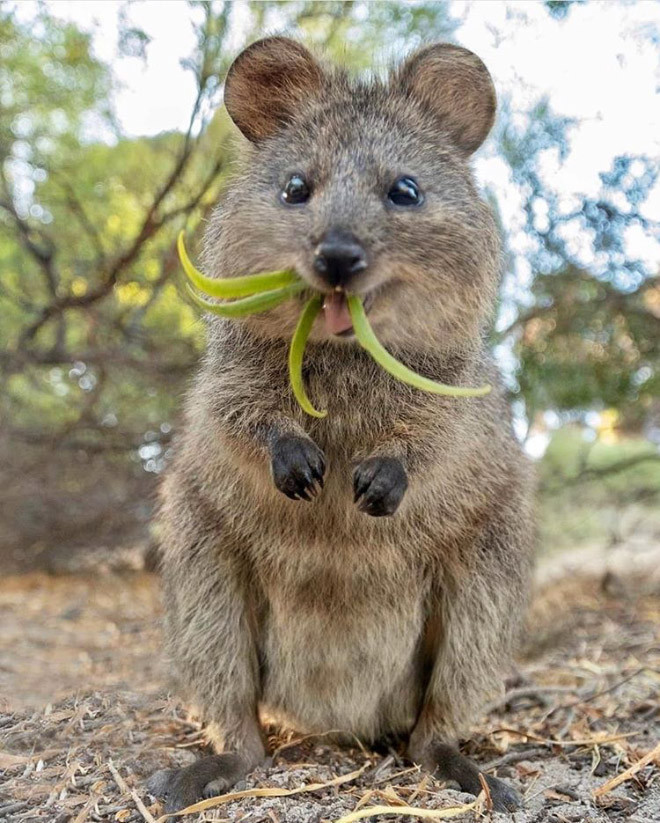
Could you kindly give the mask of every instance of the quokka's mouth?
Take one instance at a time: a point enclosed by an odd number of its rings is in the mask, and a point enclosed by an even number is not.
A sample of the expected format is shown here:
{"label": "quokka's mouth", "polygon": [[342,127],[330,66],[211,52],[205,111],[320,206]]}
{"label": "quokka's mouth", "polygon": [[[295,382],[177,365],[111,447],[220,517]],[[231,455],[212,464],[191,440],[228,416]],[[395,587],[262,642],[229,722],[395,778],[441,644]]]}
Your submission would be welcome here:
{"label": "quokka's mouth", "polygon": [[[329,334],[342,337],[348,337],[353,335],[353,326],[345,291],[336,291],[329,294],[325,295],[323,303],[323,314],[326,332]],[[373,302],[373,295],[369,294],[364,297],[363,304],[366,312],[369,311]]]}

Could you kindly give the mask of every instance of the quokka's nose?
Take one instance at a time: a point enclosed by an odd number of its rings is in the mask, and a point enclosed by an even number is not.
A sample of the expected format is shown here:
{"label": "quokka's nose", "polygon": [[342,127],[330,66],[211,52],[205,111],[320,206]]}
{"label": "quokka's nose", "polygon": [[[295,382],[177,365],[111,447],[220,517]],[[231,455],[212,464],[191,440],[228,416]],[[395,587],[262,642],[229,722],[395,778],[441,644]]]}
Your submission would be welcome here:
{"label": "quokka's nose", "polygon": [[353,277],[363,271],[368,265],[366,252],[358,240],[352,233],[338,230],[330,230],[323,238],[316,248],[314,255],[314,269],[332,288],[346,286]]}

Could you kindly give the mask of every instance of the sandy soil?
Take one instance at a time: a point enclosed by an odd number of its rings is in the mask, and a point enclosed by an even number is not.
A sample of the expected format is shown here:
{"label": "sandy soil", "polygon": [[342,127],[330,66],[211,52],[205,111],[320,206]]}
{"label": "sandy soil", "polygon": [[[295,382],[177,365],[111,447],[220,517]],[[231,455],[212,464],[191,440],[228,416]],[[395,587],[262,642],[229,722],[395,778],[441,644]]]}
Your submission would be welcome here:
{"label": "sandy soil", "polygon": [[[66,823],[158,820],[163,808],[144,788],[144,778],[156,769],[189,762],[205,749],[202,728],[166,690],[165,668],[160,658],[159,613],[156,579],[147,573],[105,574],[54,576],[32,574],[3,580],[0,598],[0,821]],[[590,576],[579,578],[569,562],[565,574],[541,574],[544,584],[535,601],[522,654],[508,682],[507,698],[489,706],[463,748],[488,770],[511,781],[524,797],[525,807],[512,818],[518,823],[628,821],[635,823],[660,822],[660,748],[645,766],[638,763],[660,740],[660,605],[653,577],[657,556],[645,574],[628,577],[635,563],[622,563],[605,576],[601,565],[590,568]],[[343,783],[285,796],[228,798],[186,819],[193,821],[243,821],[247,823],[333,823],[359,807],[365,812],[374,805],[435,810],[471,804],[475,798],[460,794],[406,764],[398,752],[338,749],[319,738],[299,739],[292,733],[270,728],[273,758],[235,790],[270,787],[278,792],[342,779]],[[485,806],[462,812],[460,821],[490,818]],[[632,767],[635,773],[615,787],[609,781]]]}

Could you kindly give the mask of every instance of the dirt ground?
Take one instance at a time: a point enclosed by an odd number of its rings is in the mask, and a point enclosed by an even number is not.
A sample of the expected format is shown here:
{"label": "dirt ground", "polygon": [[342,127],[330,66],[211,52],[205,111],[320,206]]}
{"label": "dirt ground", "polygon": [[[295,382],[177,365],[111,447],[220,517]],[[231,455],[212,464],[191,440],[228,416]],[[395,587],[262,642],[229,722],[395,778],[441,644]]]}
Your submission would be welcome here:
{"label": "dirt ground", "polygon": [[[159,603],[155,576],[142,572],[50,576],[36,573],[4,579],[0,593],[0,820],[21,822],[156,821],[163,808],[144,788],[144,779],[158,768],[187,763],[205,749],[201,726],[167,690],[166,668],[160,656]],[[657,553],[645,553],[643,569],[635,557],[608,556],[606,574],[601,561],[562,557],[538,573],[540,582],[521,656],[507,683],[506,697],[489,705],[463,748],[489,771],[512,782],[524,797],[524,809],[513,816],[516,823],[567,823],[611,821],[660,822],[660,610]],[[359,809],[358,819],[411,821],[435,809],[434,820],[450,814],[467,823],[491,818],[486,797],[474,808],[474,798],[456,792],[404,762],[399,751],[373,752],[360,747],[340,749],[319,738],[303,738],[271,727],[272,759],[228,795],[185,819],[192,821],[241,821],[247,823],[333,823]],[[369,811],[378,806],[390,807],[391,818]]]}

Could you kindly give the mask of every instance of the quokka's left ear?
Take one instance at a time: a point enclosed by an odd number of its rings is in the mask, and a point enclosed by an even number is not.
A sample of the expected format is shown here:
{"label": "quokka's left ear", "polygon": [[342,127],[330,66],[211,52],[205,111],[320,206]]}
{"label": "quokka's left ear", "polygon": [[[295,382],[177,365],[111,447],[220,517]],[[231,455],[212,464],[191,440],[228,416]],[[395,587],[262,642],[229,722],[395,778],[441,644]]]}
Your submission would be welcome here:
{"label": "quokka's left ear", "polygon": [[447,43],[440,43],[423,48],[409,57],[399,68],[394,76],[393,83],[398,84],[406,94],[416,98],[431,112],[437,116],[439,124],[445,129],[455,146],[466,155],[473,153],[484,141],[494,122],[496,107],[496,94],[490,74],[481,59],[467,49]]}

